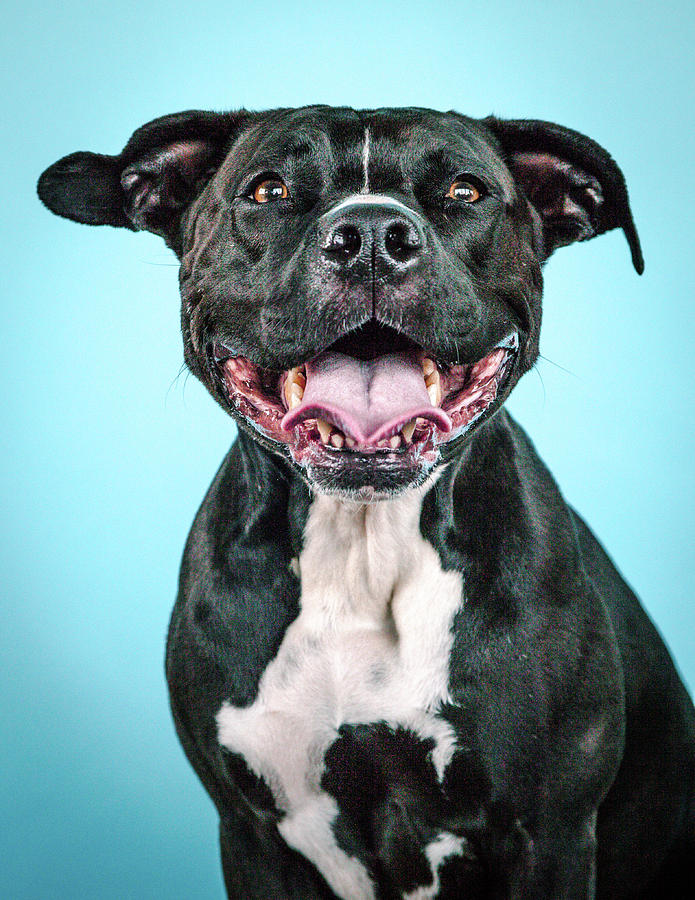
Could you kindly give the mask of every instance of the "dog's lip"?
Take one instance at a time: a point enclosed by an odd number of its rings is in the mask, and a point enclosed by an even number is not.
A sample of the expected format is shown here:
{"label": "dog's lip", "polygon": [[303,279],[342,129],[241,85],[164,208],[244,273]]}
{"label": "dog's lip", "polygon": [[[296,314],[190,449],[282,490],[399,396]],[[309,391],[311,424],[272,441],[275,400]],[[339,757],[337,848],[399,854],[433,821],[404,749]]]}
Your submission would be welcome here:
{"label": "dog's lip", "polygon": [[[436,366],[437,380],[442,384],[442,392],[436,404],[437,412],[430,421],[418,417],[407,423],[396,420],[393,428],[383,427],[373,442],[361,446],[333,422],[316,418],[307,418],[288,431],[282,427],[290,406],[285,390],[290,374],[303,371],[303,365],[283,372],[262,368],[243,356],[235,355],[234,350],[221,340],[209,345],[211,358],[221,378],[224,397],[261,435],[287,447],[292,457],[300,464],[345,464],[349,459],[369,461],[370,465],[418,466],[423,463],[431,464],[437,458],[439,445],[470,430],[496,403],[509,379],[520,341],[518,331],[512,330],[494,345],[489,352],[475,363],[457,364],[438,362],[436,357],[424,350],[419,351],[419,358]],[[443,431],[435,425],[438,415],[451,422]]]}
{"label": "dog's lip", "polygon": [[[217,364],[221,364],[232,358],[239,358],[248,359],[240,354],[222,339],[216,338],[211,344],[213,361]],[[511,330],[508,334],[497,342],[492,349],[506,349],[516,351],[519,346],[519,333],[515,330]],[[300,367],[321,355],[325,351],[320,351],[308,360],[302,360],[293,367]],[[279,377],[285,375],[290,369],[284,369],[267,369],[268,372],[273,372]],[[432,358],[436,355],[422,351]],[[447,364],[445,360],[443,364]]]}

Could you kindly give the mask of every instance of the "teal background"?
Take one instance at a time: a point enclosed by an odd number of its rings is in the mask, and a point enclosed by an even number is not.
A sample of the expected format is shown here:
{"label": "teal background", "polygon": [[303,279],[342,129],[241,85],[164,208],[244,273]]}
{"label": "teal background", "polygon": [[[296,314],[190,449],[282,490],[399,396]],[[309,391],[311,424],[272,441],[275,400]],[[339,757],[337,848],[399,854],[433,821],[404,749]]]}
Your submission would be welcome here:
{"label": "teal background", "polygon": [[176,586],[178,561],[191,519],[234,433],[232,424],[195,381],[182,374],[175,257],[154,236],[72,224],[47,214],[35,198],[34,181],[47,164],[76,149],[117,153],[136,127],[159,115],[189,108],[254,108],[322,102],[357,106],[408,105],[554,120],[586,132],[611,150],[626,174],[647,264],[642,279],[633,272],[621,233],[558,252],[547,267],[543,360],[519,385],[509,406],[529,431],[568,498],[586,516],[656,620],[691,687],[695,685],[693,581],[693,243],[695,18],[691,2],[414,2],[286,3],[75,2],[26,2],[5,8],[1,36],[3,69],[2,377],[2,623],[0,896],[9,900],[222,899],[213,808],[186,763],[170,722],[162,668],[165,633]]}

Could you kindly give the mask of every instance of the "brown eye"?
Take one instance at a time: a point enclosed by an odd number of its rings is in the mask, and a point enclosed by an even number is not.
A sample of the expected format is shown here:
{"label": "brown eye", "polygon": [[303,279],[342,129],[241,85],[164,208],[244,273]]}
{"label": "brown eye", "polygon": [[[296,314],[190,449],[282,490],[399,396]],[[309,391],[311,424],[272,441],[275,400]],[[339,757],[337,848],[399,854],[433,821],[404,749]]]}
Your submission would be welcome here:
{"label": "brown eye", "polygon": [[255,188],[253,192],[253,199],[258,203],[265,203],[276,200],[285,199],[288,195],[288,190],[283,181],[277,178],[269,178],[260,182]]}
{"label": "brown eye", "polygon": [[473,203],[479,200],[482,195],[482,191],[471,182],[462,178],[458,178],[452,184],[446,196],[452,199],[462,201],[468,203]]}

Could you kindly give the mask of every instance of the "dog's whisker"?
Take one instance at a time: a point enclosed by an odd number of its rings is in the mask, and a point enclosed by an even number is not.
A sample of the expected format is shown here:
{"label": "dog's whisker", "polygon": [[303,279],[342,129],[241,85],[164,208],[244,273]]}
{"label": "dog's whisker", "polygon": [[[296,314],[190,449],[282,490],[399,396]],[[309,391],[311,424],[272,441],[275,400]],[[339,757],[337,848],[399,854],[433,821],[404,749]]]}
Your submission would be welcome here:
{"label": "dog's whisker", "polygon": [[539,359],[551,365],[569,375],[580,380],[582,379],[579,375],[572,371],[555,362],[549,358],[539,353]]}

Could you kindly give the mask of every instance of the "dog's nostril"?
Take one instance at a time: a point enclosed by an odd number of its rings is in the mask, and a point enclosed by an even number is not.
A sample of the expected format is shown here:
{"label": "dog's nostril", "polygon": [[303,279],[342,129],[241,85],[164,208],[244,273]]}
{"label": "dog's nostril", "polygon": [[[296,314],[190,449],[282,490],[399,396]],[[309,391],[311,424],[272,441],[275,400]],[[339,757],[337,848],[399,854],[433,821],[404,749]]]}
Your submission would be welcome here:
{"label": "dog's nostril", "polygon": [[346,262],[354,257],[359,253],[362,243],[360,233],[356,227],[348,224],[344,224],[337,227],[331,232],[323,248],[324,252],[340,261]]}
{"label": "dog's nostril", "polygon": [[386,251],[391,258],[397,262],[401,263],[406,262],[418,254],[421,247],[421,240],[417,231],[404,223],[393,223],[387,230],[384,239],[384,243]]}

